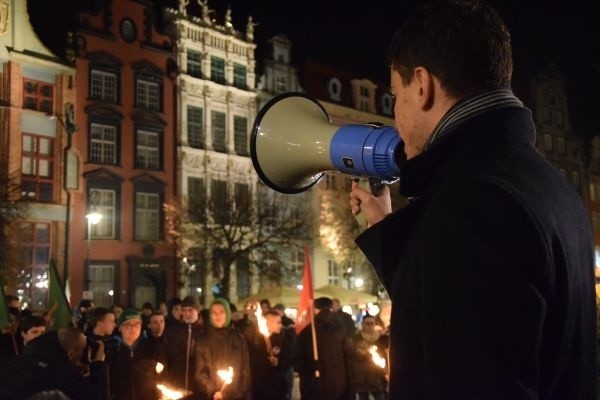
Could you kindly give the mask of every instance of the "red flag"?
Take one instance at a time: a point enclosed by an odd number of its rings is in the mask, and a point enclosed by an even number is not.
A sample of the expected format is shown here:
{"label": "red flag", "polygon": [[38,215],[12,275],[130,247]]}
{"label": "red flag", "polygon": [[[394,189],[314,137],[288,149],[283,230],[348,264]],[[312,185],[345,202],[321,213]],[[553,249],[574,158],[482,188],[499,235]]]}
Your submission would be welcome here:
{"label": "red flag", "polygon": [[310,253],[308,245],[305,249],[305,260],[303,278],[302,283],[303,287],[300,293],[299,301],[297,311],[297,316],[295,326],[297,334],[298,333],[311,322],[311,307],[314,295],[313,290],[313,284],[310,261]]}

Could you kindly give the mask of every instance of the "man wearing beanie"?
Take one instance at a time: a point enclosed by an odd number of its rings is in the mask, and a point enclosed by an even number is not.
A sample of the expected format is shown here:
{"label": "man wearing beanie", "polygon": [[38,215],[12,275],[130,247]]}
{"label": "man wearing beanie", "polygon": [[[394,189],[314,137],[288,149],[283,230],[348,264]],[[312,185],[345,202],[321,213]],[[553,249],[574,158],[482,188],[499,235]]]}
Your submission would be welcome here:
{"label": "man wearing beanie", "polygon": [[294,347],[292,361],[294,368],[300,377],[300,390],[302,399],[310,399],[345,400],[351,398],[348,375],[349,370],[350,340],[339,321],[332,312],[333,301],[329,298],[321,297],[314,300],[314,309],[315,314],[314,321],[317,344],[318,361],[314,361],[312,327],[309,323],[298,335]]}
{"label": "man wearing beanie", "polygon": [[183,320],[182,323],[177,323],[167,326],[164,334],[163,343],[166,359],[166,374],[170,384],[176,387],[196,392],[196,388],[193,385],[195,358],[194,348],[203,331],[203,321],[199,318],[200,307],[194,296],[187,296],[181,303],[182,316]]}
{"label": "man wearing beanie", "polygon": [[[209,307],[209,321],[210,325],[203,336],[200,342],[196,347],[196,373],[195,378],[197,385],[205,397],[212,400],[245,400],[251,398],[251,385],[248,349],[245,338],[231,326],[231,314],[229,302],[222,298],[216,298]],[[233,382],[223,387],[223,381],[217,376],[217,370],[227,370],[231,366],[233,370]]]}
{"label": "man wearing beanie", "polygon": [[119,333],[116,337],[120,344],[117,350],[107,354],[107,362],[109,366],[111,399],[118,400],[145,400],[158,398],[156,385],[158,377],[156,371],[156,362],[164,363],[156,347],[142,334],[142,316],[136,309],[125,309],[117,320],[117,326]]}

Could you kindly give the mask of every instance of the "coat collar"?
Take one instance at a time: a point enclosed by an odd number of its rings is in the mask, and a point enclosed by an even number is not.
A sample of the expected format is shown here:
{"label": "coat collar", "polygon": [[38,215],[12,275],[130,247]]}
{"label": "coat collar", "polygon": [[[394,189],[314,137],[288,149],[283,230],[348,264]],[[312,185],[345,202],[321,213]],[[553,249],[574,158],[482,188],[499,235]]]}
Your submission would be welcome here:
{"label": "coat collar", "polygon": [[490,111],[475,117],[453,133],[439,139],[422,153],[405,162],[401,167],[400,190],[401,194],[407,197],[416,197],[421,196],[444,177],[448,176],[461,166],[476,167],[477,159],[485,159],[489,153],[502,146],[513,144],[523,144],[529,146],[535,146],[535,129],[530,110],[523,108],[503,108]]}

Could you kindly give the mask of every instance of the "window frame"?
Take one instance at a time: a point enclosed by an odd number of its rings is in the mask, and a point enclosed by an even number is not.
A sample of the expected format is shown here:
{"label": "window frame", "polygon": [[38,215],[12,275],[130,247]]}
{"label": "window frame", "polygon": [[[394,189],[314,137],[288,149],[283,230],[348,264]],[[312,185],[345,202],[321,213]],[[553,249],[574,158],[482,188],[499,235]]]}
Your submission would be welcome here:
{"label": "window frame", "polygon": [[[21,198],[41,202],[55,202],[56,177],[55,168],[57,156],[56,151],[56,142],[55,138],[47,136],[23,132],[21,135],[22,144],[21,151]],[[46,140],[50,143],[46,146],[50,149],[49,153],[40,153],[40,140]],[[40,175],[40,162],[45,161],[49,164],[46,169],[49,173],[49,176]],[[26,151],[24,141],[27,137],[32,140],[33,146],[33,151]],[[29,160],[33,170],[32,173],[25,173],[25,159]],[[41,190],[44,185],[49,186],[49,190]],[[33,185],[34,191],[28,190],[29,185]],[[49,192],[49,196],[45,197],[41,194]]]}

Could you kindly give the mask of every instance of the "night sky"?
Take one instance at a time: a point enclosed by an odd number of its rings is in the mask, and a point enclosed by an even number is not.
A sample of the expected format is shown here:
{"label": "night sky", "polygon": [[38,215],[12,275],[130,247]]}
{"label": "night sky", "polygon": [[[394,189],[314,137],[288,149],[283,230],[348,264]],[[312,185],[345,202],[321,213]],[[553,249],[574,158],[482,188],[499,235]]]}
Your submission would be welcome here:
{"label": "night sky", "polygon": [[[266,49],[266,39],[283,32],[292,42],[293,63],[299,65],[308,58],[331,64],[350,72],[354,72],[384,84],[388,83],[388,71],[385,63],[388,45],[393,34],[410,12],[426,0],[410,0],[357,2],[346,0],[319,0],[297,1],[273,0],[209,0],[209,7],[216,10],[217,21],[222,24],[226,6],[231,5],[234,27],[244,32],[248,14],[259,24],[255,29],[255,40],[258,45],[257,56],[258,61]],[[588,134],[600,132],[600,121],[596,121],[600,107],[600,14],[594,9],[596,1],[520,0],[490,0],[506,23],[511,33],[515,65],[514,82],[524,82],[549,63],[555,62],[564,73],[570,102],[570,109],[574,128]],[[33,23],[53,50],[60,48],[61,32],[71,25],[68,10],[59,15],[59,26],[48,26],[48,13],[56,14],[58,10],[74,9],[68,4],[82,4],[96,0],[28,0]],[[176,6],[177,0],[155,0],[157,4]],[[201,15],[196,0],[190,0],[190,7],[198,9],[195,15]]]}

